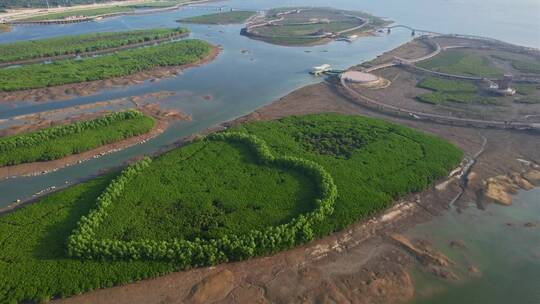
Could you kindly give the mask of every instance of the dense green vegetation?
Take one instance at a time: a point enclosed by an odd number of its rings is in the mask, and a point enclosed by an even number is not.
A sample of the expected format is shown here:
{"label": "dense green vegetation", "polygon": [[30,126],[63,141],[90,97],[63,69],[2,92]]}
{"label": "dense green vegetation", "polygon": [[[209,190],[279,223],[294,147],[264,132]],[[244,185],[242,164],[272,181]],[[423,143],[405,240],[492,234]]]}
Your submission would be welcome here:
{"label": "dense green vegetation", "polygon": [[434,91],[453,92],[477,92],[477,87],[472,81],[456,80],[451,80],[443,78],[430,76],[425,78],[420,82],[419,82],[417,86],[422,88],[429,89]]}
{"label": "dense green vegetation", "polygon": [[154,120],[140,112],[131,111],[112,113],[96,119],[42,129],[38,131],[0,138],[0,166],[13,165],[30,162],[54,160],[73,154],[84,152],[100,146],[145,133],[151,130],[154,125]]}
{"label": "dense green vegetation", "polygon": [[478,88],[472,81],[462,80],[453,80],[437,77],[428,76],[421,81],[416,86],[434,91],[434,92],[418,95],[417,97],[418,101],[435,105],[447,102],[461,103],[468,104],[472,103],[497,105],[501,103],[498,98],[482,96],[478,94]]}
{"label": "dense green vegetation", "polygon": [[[98,198],[97,208],[88,215],[82,218],[68,242],[69,254],[76,257],[104,259],[169,259],[184,268],[242,259],[286,249],[314,238],[313,228],[331,214],[338,191],[331,177],[320,165],[312,161],[286,156],[275,157],[263,141],[254,136],[240,133],[219,133],[210,137],[208,144],[210,148],[196,146],[194,151],[182,158],[188,157],[190,166],[177,168],[178,159],[162,161],[153,165],[154,171],[145,170],[151,165],[151,159],[146,159],[125,170]],[[238,163],[246,162],[245,156],[232,153],[225,148],[225,155],[221,154],[223,146],[213,146],[216,140],[247,145],[255,155],[255,162],[260,166],[250,167]],[[310,182],[288,183],[291,179],[273,170],[267,170],[265,166],[275,167],[299,172],[315,180],[316,187],[309,186]],[[318,199],[296,201],[294,194],[305,193],[306,198],[316,195]],[[218,166],[216,169],[215,157],[207,157],[209,149],[216,149],[209,154],[219,153]],[[257,192],[257,181],[265,185],[264,190]],[[165,209],[168,221],[162,220]],[[177,178],[179,169],[182,173],[182,178]],[[163,173],[171,165],[174,169]],[[222,160],[230,160],[234,154],[231,164]],[[136,208],[134,213],[125,213]],[[309,210],[303,214],[298,211]],[[301,189],[307,183],[307,189]],[[158,206],[158,212],[152,212]]]}
{"label": "dense green vegetation", "polygon": [[129,75],[141,71],[164,66],[173,66],[194,63],[210,54],[212,47],[209,43],[199,40],[183,40],[177,42],[165,43],[155,46],[119,51],[115,53],[96,57],[85,58],[80,60],[64,60],[48,64],[33,64],[17,67],[0,69],[0,91],[11,91],[38,88],[105,79]]}
{"label": "dense green vegetation", "polygon": [[188,30],[183,28],[162,28],[158,29],[139,30],[119,32],[107,32],[86,34],[36,40],[31,40],[5,44],[0,48],[0,62],[7,62],[72,54],[78,54],[115,48],[140,43],[172,37],[188,33]]}
{"label": "dense green vegetation", "polygon": [[[214,251],[200,252],[196,243],[208,245],[205,249],[213,249],[218,242],[207,241],[219,235],[234,233],[242,234],[252,228],[264,229],[306,217],[320,205],[313,204],[313,198],[326,196],[316,190],[322,185],[315,172],[328,172],[337,186],[338,195],[334,204],[334,211],[311,229],[300,228],[299,240],[268,239],[266,245],[279,244],[286,246],[341,229],[359,219],[389,206],[393,200],[409,192],[421,190],[459,163],[463,154],[454,146],[440,139],[404,127],[373,119],[327,114],[285,118],[278,121],[260,122],[231,128],[227,132],[250,134],[258,138],[255,142],[242,136],[232,141],[225,135],[216,135],[165,154],[152,162],[144,161],[119,175],[107,175],[48,196],[37,202],[0,218],[0,299],[11,301],[48,299],[52,296],[67,296],[93,289],[160,275],[183,268],[186,257],[167,251],[165,259],[159,259],[163,254],[161,247],[149,252],[156,253],[144,260],[127,246],[131,240],[140,245],[144,239],[164,240],[163,245],[177,244],[184,249],[189,239],[194,245],[190,250],[198,252],[194,263],[215,263],[224,257]],[[69,258],[66,243],[73,231],[96,232],[96,240],[117,239],[105,244],[121,244],[121,252],[111,246],[114,253],[129,252],[116,258],[129,256],[137,259],[87,259]],[[240,247],[229,257],[233,259],[259,254],[250,243]],[[344,153],[327,148],[326,140],[349,146]],[[83,215],[82,226],[101,220],[101,228],[87,230],[77,224]],[[317,169],[310,174],[292,165],[297,161]],[[99,211],[104,203],[108,214],[101,217]],[[170,239],[182,235],[187,239],[175,242]],[[179,184],[188,180],[192,187]],[[153,249],[152,240],[145,245]],[[269,155],[276,157],[268,163]],[[323,134],[319,140],[315,134]],[[335,140],[331,134],[339,134]],[[148,190],[148,195],[141,188]]]}
{"label": "dense green vegetation", "polygon": [[[373,119],[329,114],[285,118],[278,121],[262,122],[237,127],[231,131],[241,131],[256,135],[267,142],[271,149],[280,155],[298,156],[319,163],[331,174],[338,188],[338,197],[333,214],[314,231],[319,236],[342,229],[359,218],[369,215],[387,206],[395,199],[406,193],[422,190],[431,182],[437,178],[445,175],[448,169],[455,166],[461,160],[462,154],[458,149],[444,141],[400,126]],[[323,146],[305,149],[313,144],[312,134],[331,134],[341,133],[350,139],[338,139],[337,142],[350,142],[355,144],[347,148],[349,156],[335,155]],[[398,148],[401,153],[394,153]]]}
{"label": "dense green vegetation", "polygon": [[503,76],[503,71],[493,66],[489,58],[488,57],[474,54],[460,50],[447,50],[428,60],[417,63],[418,66],[428,69],[450,74],[470,76],[492,77],[497,78]]}
{"label": "dense green vegetation", "polygon": [[536,62],[524,61],[516,60],[512,60],[511,62],[513,67],[518,70],[522,72],[527,73],[540,74],[540,63]]}
{"label": "dense green vegetation", "polygon": [[191,17],[185,18],[178,20],[178,22],[186,23],[205,24],[234,24],[243,23],[249,18],[256,14],[256,12],[250,11],[232,11],[228,12],[218,13]]}

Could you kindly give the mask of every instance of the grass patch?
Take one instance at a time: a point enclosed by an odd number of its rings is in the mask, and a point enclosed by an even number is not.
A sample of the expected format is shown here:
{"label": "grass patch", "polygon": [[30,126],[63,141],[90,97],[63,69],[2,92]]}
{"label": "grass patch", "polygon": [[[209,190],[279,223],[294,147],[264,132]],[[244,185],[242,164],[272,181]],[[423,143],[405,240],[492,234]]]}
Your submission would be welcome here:
{"label": "grass patch", "polygon": [[525,73],[540,74],[540,63],[528,61],[526,61],[512,60],[512,66],[516,69],[520,71]]}
{"label": "grass patch", "polygon": [[0,91],[14,91],[19,90],[41,88],[66,84],[100,80],[130,75],[141,71],[159,67],[184,65],[196,62],[209,55],[213,46],[201,40],[183,40],[175,42],[166,43],[155,46],[120,51],[113,54],[86,58],[79,60],[64,60],[55,62],[51,64],[33,64],[12,68],[6,68],[0,69]]}
{"label": "grass patch", "polygon": [[328,8],[315,8],[299,7],[297,8],[281,8],[273,9],[267,12],[267,19],[270,20],[284,19],[269,25],[254,28],[251,33],[258,39],[276,44],[285,45],[304,45],[313,43],[323,39],[320,35],[325,35],[329,33],[336,33],[355,28],[363,24],[366,19],[371,23],[358,31],[365,31],[370,29],[378,24],[382,26],[385,22],[381,19],[362,12],[339,10]]}
{"label": "grass patch", "polygon": [[422,88],[429,89],[434,91],[453,92],[477,92],[477,88],[476,85],[469,81],[461,80],[451,80],[443,78],[430,76],[423,79],[417,86]]}
{"label": "grass patch", "polygon": [[[187,240],[177,242],[179,248],[197,236],[206,239],[233,232],[242,235],[251,228],[265,229],[288,221],[314,209],[313,198],[318,197],[317,180],[304,171],[259,160],[269,159],[260,155],[261,142],[254,148],[241,142],[230,142],[226,140],[204,140],[172,151],[158,158],[123,182],[125,188],[117,193],[114,186],[107,187],[118,175],[107,175],[48,196],[37,202],[0,218],[0,298],[9,301],[38,300],[47,299],[54,295],[67,296],[87,291],[156,276],[180,269],[186,266],[176,260],[147,258],[125,259],[84,259],[68,258],[66,242],[82,216],[87,215],[96,207],[96,199],[104,191],[114,198],[99,234],[100,238],[109,237],[139,241],[148,238],[155,242],[181,236]],[[284,118],[278,121],[259,122],[232,128],[228,131],[253,135],[267,146],[267,152],[279,159],[300,158],[319,165],[330,175],[339,190],[333,212],[312,228],[312,235],[304,235],[306,239],[322,236],[345,227],[390,205],[393,200],[409,192],[420,191],[459,163],[463,153],[447,142],[408,128],[369,118],[326,114]],[[348,158],[322,152],[320,148],[310,148],[313,142],[311,134],[339,134],[343,137],[362,138],[362,145],[353,144]],[[249,245],[238,250],[240,256],[259,253]],[[220,252],[199,252],[203,258]],[[283,244],[281,239],[273,239],[279,244]],[[339,138],[338,143],[348,143]]]}
{"label": "grass patch", "polygon": [[538,91],[540,87],[538,85],[534,84],[515,84],[512,86],[516,89],[516,93],[520,95],[526,96],[531,95],[535,95]]}
{"label": "grass patch", "polygon": [[313,44],[321,40],[317,38],[294,37],[255,37],[255,39],[257,39],[270,43],[278,45],[289,46],[297,46],[308,45]]}
{"label": "grass patch", "polygon": [[417,96],[417,100],[421,102],[427,103],[435,105],[447,102],[459,103],[464,104],[473,104],[496,105],[500,105],[503,103],[496,98],[492,97],[488,97],[480,96],[474,93],[444,92],[431,92],[433,93],[428,93]]}
{"label": "grass patch", "polygon": [[203,24],[238,24],[243,23],[249,18],[255,15],[257,12],[249,11],[232,11],[228,12],[218,13],[191,17],[185,18],[178,20],[178,22],[186,23]]}
{"label": "grass patch", "polygon": [[172,37],[188,33],[188,30],[183,28],[164,28],[160,29],[141,30],[118,32],[107,32],[86,34],[36,40],[32,40],[5,44],[0,48],[0,62],[8,62],[38,58],[43,58],[62,55],[79,54],[115,48],[145,42]]}
{"label": "grass patch", "polygon": [[509,61],[513,67],[517,70],[525,73],[540,74],[540,63],[536,61],[525,61],[512,58],[513,57],[498,55],[492,55],[492,57],[501,60],[505,61]]}
{"label": "grass patch", "polygon": [[488,77],[498,78],[503,75],[503,71],[500,70],[492,65],[490,59],[487,57],[468,53],[461,50],[446,50],[433,58],[417,63],[417,65],[423,68],[445,73],[458,75]]}
{"label": "grass patch", "polygon": [[336,32],[340,31],[357,26],[359,22],[347,21],[342,22],[336,22],[316,24],[310,24],[294,25],[286,24],[278,26],[272,26],[264,27],[257,29],[257,33],[261,35],[266,36],[275,37],[273,36],[281,37],[285,36],[294,38],[296,36],[313,36],[317,35],[321,33]]}
{"label": "grass patch", "polygon": [[478,95],[478,87],[473,82],[464,80],[453,80],[437,77],[428,76],[418,83],[417,86],[426,89],[432,90],[433,92],[419,95],[415,98],[421,102],[435,105],[447,102],[470,104],[474,103],[488,105],[499,105],[503,103],[500,100],[494,97],[489,97]]}
{"label": "grass patch", "polygon": [[47,128],[37,131],[0,138],[0,166],[13,165],[38,161],[47,161],[56,159],[90,150],[106,144],[116,142],[134,136],[149,132],[153,127],[155,123],[153,119],[137,111],[127,111],[108,114],[102,117],[87,121]]}

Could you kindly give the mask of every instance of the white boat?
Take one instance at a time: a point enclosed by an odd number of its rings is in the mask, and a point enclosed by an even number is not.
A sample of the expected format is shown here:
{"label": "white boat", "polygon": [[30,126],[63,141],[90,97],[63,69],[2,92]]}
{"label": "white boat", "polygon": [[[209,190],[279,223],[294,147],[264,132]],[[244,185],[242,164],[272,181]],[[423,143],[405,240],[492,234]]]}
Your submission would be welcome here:
{"label": "white boat", "polygon": [[322,65],[314,67],[313,67],[311,72],[310,73],[314,75],[319,75],[325,72],[330,70],[331,69],[331,65],[327,64],[322,64]]}

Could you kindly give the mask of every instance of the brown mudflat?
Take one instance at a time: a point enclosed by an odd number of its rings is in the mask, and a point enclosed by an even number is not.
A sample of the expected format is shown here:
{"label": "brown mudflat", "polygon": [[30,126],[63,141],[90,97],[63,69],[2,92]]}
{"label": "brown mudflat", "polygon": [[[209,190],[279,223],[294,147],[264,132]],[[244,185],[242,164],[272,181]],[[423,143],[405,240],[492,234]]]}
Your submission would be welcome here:
{"label": "brown mudflat", "polygon": [[[438,186],[405,198],[397,205],[373,218],[360,221],[345,231],[339,232],[301,247],[271,256],[253,259],[246,261],[174,273],[157,278],[97,291],[57,301],[63,303],[312,303],[316,302],[327,303],[403,303],[414,295],[414,287],[408,270],[413,263],[421,263],[408,250],[388,237],[388,233],[399,233],[407,239],[407,228],[417,223],[427,221],[444,212],[459,190],[457,179],[451,179],[443,188]],[[482,181],[492,176],[525,170],[518,158],[540,163],[540,154],[535,146],[538,141],[538,133],[454,127],[391,117],[369,111],[340,95],[332,84],[321,83],[304,87],[273,103],[227,124],[245,123],[250,121],[276,119],[284,116],[326,112],[372,116],[399,123],[443,137],[462,148],[468,155],[472,155],[482,148],[485,137],[487,142],[473,169],[474,176],[464,194],[456,204],[465,209],[465,202],[476,198],[483,185]],[[435,269],[428,265],[427,271],[446,279],[465,279],[454,275],[450,268],[439,265]],[[469,271],[469,276],[478,275],[478,271]],[[415,244],[423,244],[418,239]],[[473,267],[465,264],[465,269]]]}

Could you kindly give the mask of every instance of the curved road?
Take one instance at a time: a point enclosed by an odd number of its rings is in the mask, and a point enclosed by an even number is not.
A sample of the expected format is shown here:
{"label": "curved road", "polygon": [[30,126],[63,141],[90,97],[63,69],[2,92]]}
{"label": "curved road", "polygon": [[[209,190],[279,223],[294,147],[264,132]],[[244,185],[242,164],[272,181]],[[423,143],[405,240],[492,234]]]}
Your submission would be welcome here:
{"label": "curved road", "polygon": [[[344,79],[340,77],[340,84],[347,94],[362,105],[385,114],[394,115],[416,120],[424,120],[442,124],[470,127],[506,129],[529,130],[540,130],[540,124],[536,123],[509,121],[485,120],[461,118],[429,113],[414,111],[398,107],[381,102],[363,95],[350,87]],[[438,43],[434,43],[435,51],[427,55],[415,59],[405,60],[408,62],[413,63],[428,59],[440,53],[442,49]],[[395,62],[391,62],[378,65],[364,70],[364,72],[370,72],[384,68],[401,65],[400,58]],[[447,75],[450,76],[457,76],[455,75]]]}

